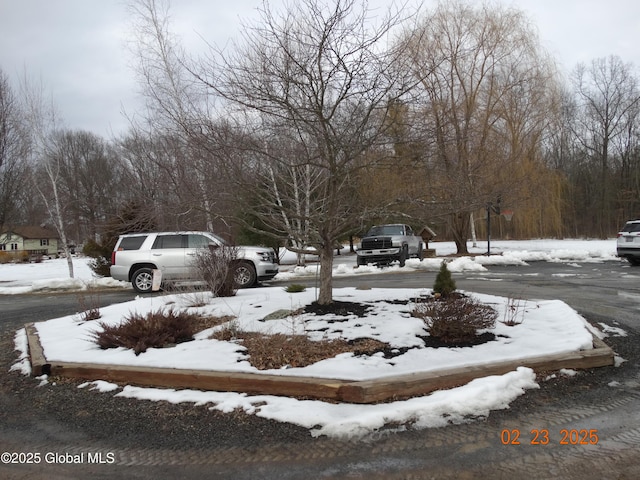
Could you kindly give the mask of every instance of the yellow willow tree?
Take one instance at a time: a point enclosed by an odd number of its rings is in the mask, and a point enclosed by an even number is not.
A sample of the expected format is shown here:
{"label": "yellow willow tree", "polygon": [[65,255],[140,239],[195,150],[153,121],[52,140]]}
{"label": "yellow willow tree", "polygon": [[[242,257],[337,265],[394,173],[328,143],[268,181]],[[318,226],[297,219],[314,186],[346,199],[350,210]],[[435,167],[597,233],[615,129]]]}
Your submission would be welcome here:
{"label": "yellow willow tree", "polygon": [[[517,166],[521,170],[515,173],[516,178],[526,178],[527,182],[519,182],[520,187],[517,194],[511,194],[503,209],[513,211],[513,217],[509,220],[494,215],[492,222],[492,236],[506,237],[515,239],[532,238],[561,238],[570,233],[567,227],[567,218],[564,211],[566,198],[569,193],[569,185],[566,178],[560,171],[552,169],[538,160],[520,162]],[[487,235],[486,222],[486,208],[475,212],[478,238],[483,238]],[[511,168],[509,174],[514,175]]]}
{"label": "yellow willow tree", "polygon": [[522,12],[493,5],[472,5],[465,2],[454,1],[442,4],[422,18],[417,28],[405,37],[407,53],[411,55],[412,72],[420,81],[412,114],[416,132],[423,136],[424,188],[420,195],[426,204],[447,223],[459,253],[467,253],[471,213],[501,198],[503,203],[515,203],[523,182],[533,181],[522,174],[528,170],[516,167],[524,161],[535,161],[541,140],[554,105],[556,76],[553,64],[540,46],[537,36]]}

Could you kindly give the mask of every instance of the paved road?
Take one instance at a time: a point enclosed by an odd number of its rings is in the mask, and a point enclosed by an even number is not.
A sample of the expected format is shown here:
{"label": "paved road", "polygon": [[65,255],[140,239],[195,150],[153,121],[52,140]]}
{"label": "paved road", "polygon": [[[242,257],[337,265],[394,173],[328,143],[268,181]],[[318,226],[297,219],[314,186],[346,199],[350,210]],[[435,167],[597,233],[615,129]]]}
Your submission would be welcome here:
{"label": "paved road", "polygon": [[135,299],[135,292],[127,290],[128,291],[106,291],[90,293],[83,292],[77,293],[49,293],[6,295],[0,295],[0,323],[4,325],[18,326],[47,319],[56,318],[82,311],[91,307],[100,307]]}
{"label": "paved road", "polygon": [[[618,367],[594,369],[570,378],[555,378],[540,382],[540,389],[528,391],[506,410],[491,413],[486,419],[469,419],[471,423],[421,431],[399,431],[380,433],[361,441],[312,439],[305,430],[240,414],[218,414],[201,406],[161,404],[123,399],[78,389],[71,381],[37,388],[38,382],[6,371],[16,358],[12,351],[12,331],[38,308],[41,319],[58,316],[67,307],[72,314],[78,306],[74,295],[41,296],[35,295],[0,297],[1,359],[4,373],[0,373],[0,450],[27,453],[53,454],[33,465],[0,465],[0,478],[225,478],[240,479],[271,478],[288,479],[337,478],[362,479],[485,478],[624,479],[640,478],[640,314],[640,269],[634,269],[619,261],[600,264],[563,264],[537,263],[527,267],[492,267],[484,274],[454,274],[459,289],[524,298],[559,298],[570,304],[594,324],[604,323],[626,329],[627,337],[611,337],[606,340],[625,361]],[[436,273],[370,275],[336,279],[335,286],[356,285],[431,288]],[[132,294],[102,293],[100,302],[122,301]],[[69,458],[83,463],[61,463]]]}

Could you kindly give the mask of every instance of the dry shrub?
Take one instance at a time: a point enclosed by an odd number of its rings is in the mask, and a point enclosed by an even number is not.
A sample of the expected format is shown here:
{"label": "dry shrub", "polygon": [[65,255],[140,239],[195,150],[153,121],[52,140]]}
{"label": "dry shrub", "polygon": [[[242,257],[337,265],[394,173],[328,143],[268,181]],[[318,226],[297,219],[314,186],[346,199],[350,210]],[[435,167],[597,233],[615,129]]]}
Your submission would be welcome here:
{"label": "dry shrub", "polygon": [[478,330],[494,328],[497,316],[497,312],[491,306],[482,304],[471,298],[462,296],[458,297],[442,298],[434,301],[417,303],[411,315],[423,320],[430,335],[447,344],[456,344],[472,342],[478,334]]}
{"label": "dry shrub", "polygon": [[251,365],[261,370],[270,369],[278,369],[284,367],[304,367],[325,359],[334,357],[342,353],[352,352],[356,355],[370,355],[377,352],[386,350],[389,346],[385,343],[372,339],[360,339],[349,342],[341,339],[314,341],[303,335],[267,334],[252,332],[236,331],[231,335],[227,328],[213,334],[211,338],[227,341],[233,339],[238,340],[246,349]]}
{"label": "dry shrub", "polygon": [[217,297],[226,297],[235,296],[237,289],[234,280],[234,264],[238,257],[238,249],[231,246],[224,245],[214,248],[204,249],[195,257],[194,266],[198,275],[206,284],[209,290]]}
{"label": "dry shrub", "polygon": [[524,322],[525,306],[526,302],[523,300],[510,297],[507,298],[504,316],[502,323],[507,326],[515,326],[520,324]]}
{"label": "dry shrub", "polygon": [[136,355],[144,352],[149,348],[155,348],[168,346],[192,340],[198,324],[198,316],[170,309],[166,311],[161,310],[149,312],[145,315],[132,313],[120,324],[116,326],[109,325],[104,322],[98,322],[103,331],[94,332],[93,339],[102,349],[122,347],[129,349],[133,349]]}
{"label": "dry shrub", "polygon": [[83,322],[91,321],[99,319],[102,316],[99,307],[90,307],[80,313],[80,321]]}
{"label": "dry shrub", "polygon": [[14,252],[0,251],[0,264],[14,263],[19,262],[29,262],[29,255],[26,251]]}
{"label": "dry shrub", "polygon": [[83,322],[95,320],[101,318],[99,294],[94,295],[92,294],[86,295],[83,293],[78,293],[78,304],[81,311],[79,314],[79,320]]}

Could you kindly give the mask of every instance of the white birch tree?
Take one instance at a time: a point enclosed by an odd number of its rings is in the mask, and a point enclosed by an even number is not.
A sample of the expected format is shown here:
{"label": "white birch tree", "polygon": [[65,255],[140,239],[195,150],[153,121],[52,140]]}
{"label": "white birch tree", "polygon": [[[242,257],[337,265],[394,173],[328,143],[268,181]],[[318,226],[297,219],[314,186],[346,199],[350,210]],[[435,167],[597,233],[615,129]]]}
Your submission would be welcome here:
{"label": "white birch tree", "polygon": [[74,278],[74,268],[66,230],[67,217],[67,208],[61,187],[63,181],[62,174],[62,158],[56,148],[55,139],[56,132],[61,125],[56,109],[52,101],[46,100],[43,86],[30,84],[25,77],[23,84],[23,94],[26,116],[31,134],[31,150],[30,155],[33,168],[33,186],[39,192],[51,221],[58,234],[62,249],[66,258],[70,278]]}

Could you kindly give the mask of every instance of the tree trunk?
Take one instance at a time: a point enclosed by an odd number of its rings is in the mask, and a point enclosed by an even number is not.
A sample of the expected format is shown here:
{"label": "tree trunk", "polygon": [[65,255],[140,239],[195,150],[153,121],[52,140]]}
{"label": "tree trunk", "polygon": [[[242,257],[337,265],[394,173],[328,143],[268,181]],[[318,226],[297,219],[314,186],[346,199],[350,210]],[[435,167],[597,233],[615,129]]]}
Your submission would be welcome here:
{"label": "tree trunk", "polygon": [[74,267],[64,224],[63,215],[57,188],[54,182],[53,186],[55,207],[54,214],[54,223],[62,244],[62,249],[66,258],[69,275],[70,278],[74,278]]}
{"label": "tree trunk", "polygon": [[325,241],[323,248],[320,251],[320,282],[319,294],[317,302],[322,305],[327,305],[333,303],[332,294],[332,277],[333,255],[332,242]]}
{"label": "tree trunk", "polygon": [[457,253],[458,254],[468,254],[467,242],[466,239],[460,239],[456,236],[454,239],[456,247]]}
{"label": "tree trunk", "polygon": [[467,242],[469,227],[469,213],[456,213],[451,215],[451,229],[457,250],[457,254],[468,254]]}
{"label": "tree trunk", "polygon": [[470,215],[470,223],[471,233],[472,245],[474,248],[477,247],[477,239],[475,227],[475,221],[473,211]]}
{"label": "tree trunk", "polygon": [[70,250],[65,228],[64,213],[68,210],[62,208],[60,194],[58,187],[58,176],[57,172],[58,168],[54,172],[50,163],[45,163],[45,169],[46,175],[51,183],[52,191],[51,198],[46,194],[36,185],[58,234],[67,260],[67,264],[70,278],[74,278],[74,272],[73,261],[71,257]]}

